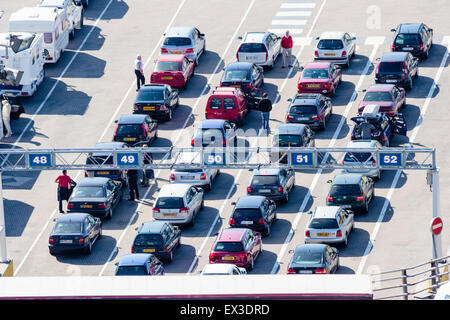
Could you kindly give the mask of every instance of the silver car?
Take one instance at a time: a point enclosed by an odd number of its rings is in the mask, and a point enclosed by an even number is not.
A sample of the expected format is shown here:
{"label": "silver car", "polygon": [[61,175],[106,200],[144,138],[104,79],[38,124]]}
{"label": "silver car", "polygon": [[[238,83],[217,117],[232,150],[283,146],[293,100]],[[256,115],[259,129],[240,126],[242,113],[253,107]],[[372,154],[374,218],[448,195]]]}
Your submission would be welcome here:
{"label": "silver car", "polygon": [[[368,164],[375,164],[376,160],[373,155],[369,152],[347,152],[344,157],[343,164]],[[381,143],[376,140],[354,140],[347,143],[347,148],[380,148],[382,147]],[[360,173],[372,178],[379,180],[381,175],[381,170],[377,168],[373,168],[371,169],[343,169],[341,173]]]}
{"label": "silver car", "polygon": [[[190,184],[204,188],[207,192],[211,190],[213,181],[219,173],[218,169],[211,168],[203,169],[191,169],[187,167],[182,169],[177,168],[172,170],[170,176],[170,183],[176,184],[179,183]],[[183,152],[178,154],[175,163],[178,164],[196,164],[200,163],[200,158],[201,154],[196,152]]]}
{"label": "silver car", "polygon": [[204,268],[200,271],[198,273],[203,276],[208,275],[246,275],[248,271],[244,268],[238,267],[236,265],[232,264],[218,263],[220,264],[208,264],[204,266]]}
{"label": "silver car", "polygon": [[193,27],[188,27],[179,26],[175,27],[171,27],[169,31],[164,35],[165,37],[163,43],[161,47],[161,54],[183,54],[187,57],[195,62],[195,65],[198,65],[198,61],[200,56],[205,52],[206,48],[205,34],[201,33],[197,28]]}
{"label": "silver car", "polygon": [[325,32],[321,34],[321,36],[316,38],[317,42],[314,54],[314,60],[317,61],[323,61],[323,60],[332,62],[335,64],[341,64],[345,66],[343,67],[348,67],[350,63],[350,59],[354,57],[356,50],[355,37],[351,37],[348,33],[344,32]]}
{"label": "silver car", "polygon": [[263,66],[272,68],[281,51],[281,38],[275,34],[270,32],[247,32],[244,37],[238,37],[242,42],[239,47],[236,54],[237,61],[244,62],[248,62]]}
{"label": "silver car", "polygon": [[333,206],[327,206],[325,207],[316,207],[314,212],[308,212],[311,214],[311,218],[305,230],[305,243],[337,243],[346,246],[350,232],[354,229],[354,214],[351,212],[341,207]]}

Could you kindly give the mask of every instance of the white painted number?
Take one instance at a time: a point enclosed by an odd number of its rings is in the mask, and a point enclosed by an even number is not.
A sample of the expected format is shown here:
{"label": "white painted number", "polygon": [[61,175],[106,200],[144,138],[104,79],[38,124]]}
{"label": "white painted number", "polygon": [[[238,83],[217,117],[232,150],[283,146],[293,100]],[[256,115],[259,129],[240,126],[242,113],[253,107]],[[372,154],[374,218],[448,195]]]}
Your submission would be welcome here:
{"label": "white painted number", "polygon": [[308,155],[297,155],[296,158],[296,162],[299,163],[308,163],[309,161]]}
{"label": "white painted number", "polygon": [[386,164],[398,164],[398,157],[395,155],[384,155],[383,162]]}
{"label": "white painted number", "polygon": [[209,155],[207,160],[209,164],[210,163],[222,163],[222,156],[220,155]]}
{"label": "white painted number", "polygon": [[35,156],[32,161],[34,164],[39,165],[44,165],[48,163],[48,159],[47,156]]}
{"label": "white painted number", "polygon": [[135,156],[133,155],[126,155],[122,156],[122,157],[120,161],[122,162],[120,163],[134,163],[135,161]]}

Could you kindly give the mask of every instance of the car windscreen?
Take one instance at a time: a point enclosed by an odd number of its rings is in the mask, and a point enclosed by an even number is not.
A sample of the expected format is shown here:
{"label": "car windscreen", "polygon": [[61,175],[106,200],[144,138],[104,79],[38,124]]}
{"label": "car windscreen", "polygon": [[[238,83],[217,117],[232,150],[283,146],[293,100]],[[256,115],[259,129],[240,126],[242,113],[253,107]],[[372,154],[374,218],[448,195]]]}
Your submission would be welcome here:
{"label": "car windscreen", "polygon": [[279,147],[300,146],[302,145],[301,136],[297,135],[293,135],[281,134],[282,135],[278,135],[274,136],[275,145],[276,144],[278,144]]}
{"label": "car windscreen", "polygon": [[305,79],[327,79],[329,78],[329,74],[328,69],[305,69],[302,74],[302,78]]}
{"label": "car windscreen", "polygon": [[399,45],[420,45],[422,42],[420,37],[419,34],[398,34],[394,41],[394,44]]}
{"label": "car windscreen", "polygon": [[214,251],[221,252],[239,252],[243,251],[243,247],[241,242],[219,242],[215,244]]}
{"label": "car windscreen", "polygon": [[138,124],[119,124],[117,129],[116,134],[118,136],[131,135],[133,136],[142,135],[143,132],[142,125]]}
{"label": "car windscreen", "polygon": [[309,115],[317,115],[317,107],[314,105],[302,105],[300,106],[291,106],[290,110],[288,111],[291,113]]}
{"label": "car windscreen", "polygon": [[338,228],[338,224],[336,219],[334,218],[313,218],[310,223],[309,226],[309,228],[316,229],[336,229]]}
{"label": "car windscreen", "polygon": [[103,198],[104,196],[104,190],[102,186],[76,186],[73,192],[72,198]]}
{"label": "car windscreen", "polygon": [[157,234],[138,234],[135,239],[133,245],[136,246],[161,246],[164,244],[163,243],[161,235]]}
{"label": "car windscreen", "polygon": [[264,44],[260,43],[244,43],[240,46],[239,51],[241,53],[265,53],[266,51]]}
{"label": "car windscreen", "polygon": [[344,162],[359,162],[363,163],[365,162],[371,157],[371,153],[361,152],[347,152],[344,157]]}
{"label": "car windscreen", "polygon": [[260,209],[256,208],[238,208],[234,210],[233,214],[233,218],[236,219],[256,218],[260,218],[261,217],[261,213]]}
{"label": "car windscreen", "polygon": [[389,92],[367,92],[363,100],[366,101],[392,101],[392,98]]}
{"label": "car windscreen", "polygon": [[144,266],[119,266],[116,272],[116,275],[119,276],[123,276],[142,275],[148,275]]}
{"label": "car windscreen", "polygon": [[317,46],[318,49],[327,50],[336,50],[343,49],[343,43],[341,40],[333,39],[324,39],[320,40]]}
{"label": "car windscreen", "polygon": [[223,76],[222,81],[222,82],[227,81],[241,82],[244,81],[250,81],[250,71],[248,70],[226,70]]}
{"label": "car windscreen", "polygon": [[179,62],[175,61],[159,61],[156,66],[155,69],[156,72],[169,71],[181,71],[181,65]]}
{"label": "car windscreen", "polygon": [[53,230],[53,233],[65,234],[78,233],[82,233],[83,227],[82,223],[80,222],[57,222]]}
{"label": "car windscreen", "polygon": [[136,98],[137,101],[159,101],[164,100],[164,90],[159,89],[143,90],[141,88],[141,91],[140,89]]}
{"label": "car windscreen", "polygon": [[190,38],[182,37],[166,37],[164,41],[164,45],[171,46],[188,46],[192,45],[191,39]]}
{"label": "car windscreen", "polygon": [[157,201],[155,207],[162,209],[179,209],[185,207],[184,205],[183,198],[179,197],[159,197]]}
{"label": "car windscreen", "polygon": [[381,73],[402,73],[403,71],[404,65],[403,67],[403,62],[381,62],[378,70]]}
{"label": "car windscreen", "polygon": [[188,173],[198,173],[203,172],[203,169],[176,169],[175,172]]}
{"label": "car windscreen", "polygon": [[347,184],[343,185],[334,185],[331,187],[330,194],[333,196],[344,196],[359,195],[361,194],[360,185],[358,184]]}
{"label": "car windscreen", "polygon": [[278,176],[276,175],[254,175],[251,182],[251,185],[256,186],[274,186],[278,185]]}
{"label": "car windscreen", "polygon": [[299,252],[294,254],[293,261],[294,264],[303,264],[307,265],[314,264],[322,264],[323,262],[323,253],[321,252],[314,252],[306,251],[304,252]]}

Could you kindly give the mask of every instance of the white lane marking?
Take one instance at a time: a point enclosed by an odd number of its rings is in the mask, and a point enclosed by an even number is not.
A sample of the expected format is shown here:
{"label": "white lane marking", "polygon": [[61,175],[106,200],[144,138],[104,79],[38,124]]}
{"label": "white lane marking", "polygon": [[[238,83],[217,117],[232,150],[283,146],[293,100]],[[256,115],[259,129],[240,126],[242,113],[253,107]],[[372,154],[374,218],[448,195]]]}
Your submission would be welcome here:
{"label": "white lane marking", "polygon": [[[284,35],[286,31],[286,28],[282,29],[268,29],[268,31],[274,33],[278,35]],[[295,29],[289,29],[289,32],[291,36],[296,35],[300,35],[303,31],[303,29],[297,29],[293,28]]]}
{"label": "white lane marking", "polygon": [[[55,209],[50,216],[46,223],[37,236],[29,249],[26,253],[23,259],[15,271],[13,275],[17,275],[17,274],[25,262],[32,251],[45,230],[46,230],[50,222],[54,220],[52,219],[59,210],[60,209]],[[94,25],[89,33],[86,38],[80,46],[76,53],[81,49],[85,42],[96,26],[98,22],[103,16],[113,0],[110,1],[101,14]],[[186,0],[183,1],[178,8],[167,28],[167,30],[172,23]],[[121,107],[124,100],[126,99],[126,95],[124,99],[117,109],[110,121],[110,125],[112,123],[116,114]],[[69,65],[74,60],[75,56],[74,56],[67,67],[64,69],[63,73],[55,84],[56,85],[67,70]],[[78,171],[78,172],[74,180],[78,180],[77,179],[82,171]],[[98,141],[99,142],[102,140],[106,130],[102,135]],[[127,96],[131,90],[129,89],[126,94]],[[156,50],[159,46],[159,42],[155,48]],[[134,81],[131,87],[136,82]],[[48,99],[48,98],[50,94],[45,98]],[[44,99],[43,105],[46,101]],[[55,88],[53,86],[52,90]]]}
{"label": "white lane marking", "polygon": [[294,26],[305,25],[307,22],[307,20],[272,20],[271,23],[273,25],[277,25]]}
{"label": "white lane marking", "polygon": [[[378,219],[369,241],[357,270],[356,274],[361,274],[363,270],[367,260],[369,254],[373,247],[373,243],[374,243],[382,222],[383,221],[389,205],[390,204],[390,200],[396,188],[399,179],[401,174],[401,170],[397,170],[396,174],[394,178],[387,196],[384,203]],[[420,128],[423,123],[423,117],[424,117],[429,105],[440,78],[449,56],[448,48],[447,47],[445,53],[441,61],[441,63],[434,79],[433,84],[430,89],[425,102],[421,110],[421,113],[417,120],[415,128],[411,136],[410,141],[412,143],[414,142]]]}
{"label": "white lane marking", "polygon": [[311,15],[312,11],[280,11],[276,13],[277,18],[278,17],[308,17]]}
{"label": "white lane marking", "polygon": [[280,8],[287,9],[291,9],[308,8],[314,8],[316,4],[314,3],[282,3]]}

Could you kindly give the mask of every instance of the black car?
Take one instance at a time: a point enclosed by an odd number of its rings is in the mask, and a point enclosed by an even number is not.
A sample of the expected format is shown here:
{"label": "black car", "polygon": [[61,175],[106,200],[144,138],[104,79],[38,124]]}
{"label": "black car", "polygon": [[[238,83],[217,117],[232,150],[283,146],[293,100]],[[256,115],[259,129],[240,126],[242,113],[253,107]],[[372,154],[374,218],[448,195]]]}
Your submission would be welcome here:
{"label": "black car", "polygon": [[389,53],[384,53],[381,58],[375,73],[375,82],[378,84],[394,84],[403,87],[408,90],[412,89],[413,83],[413,79],[418,77],[419,70],[418,65],[418,58],[412,56],[412,54],[408,52],[391,52]]}
{"label": "black car", "polygon": [[[125,188],[126,184],[126,170],[118,169],[112,170],[87,170],[85,173],[85,177],[105,177],[110,178],[113,180],[120,181]],[[86,160],[86,164],[91,165],[113,165],[113,155],[107,152],[97,151],[89,154]],[[94,149],[117,149],[126,148],[127,144],[120,142],[101,142],[95,144]]]}
{"label": "black car", "polygon": [[296,94],[293,99],[287,99],[290,103],[287,113],[285,123],[294,123],[307,124],[312,130],[325,129],[326,127],[328,118],[332,115],[332,103],[331,99],[326,97],[321,94]]}
{"label": "black car", "polygon": [[[282,124],[278,126],[275,130],[272,142],[272,146],[275,148],[282,147],[315,147],[315,141],[313,132],[308,125],[302,124],[288,123],[290,124]],[[288,163],[287,152],[272,152],[270,156],[271,158],[271,162],[275,162]]]}
{"label": "black car", "polygon": [[54,219],[56,222],[49,237],[49,241],[48,246],[50,254],[55,255],[53,254],[77,251],[82,251],[87,253],[91,253],[93,244],[102,237],[102,225],[100,219],[92,216],[86,213],[74,213],[62,214],[58,219]]}
{"label": "black car", "polygon": [[113,209],[121,202],[123,197],[122,184],[121,182],[113,180],[109,178],[96,177],[91,178],[87,177],[79,182],[74,189],[68,201],[68,212],[85,212],[93,215],[110,219],[113,213]]}
{"label": "black car", "polygon": [[232,227],[243,228],[247,228],[261,232],[264,236],[269,236],[272,223],[277,219],[275,202],[263,196],[245,196],[238,199],[237,203],[233,202],[232,205],[235,205],[233,212],[229,221],[229,225]]}
{"label": "black car", "polygon": [[252,93],[258,89],[262,89],[264,84],[264,79],[263,68],[254,64],[246,62],[234,62],[229,64],[224,70],[220,83],[220,87],[239,87],[243,91],[246,96],[252,95]]}
{"label": "black car", "polygon": [[295,173],[293,169],[260,169],[254,171],[250,184],[247,188],[247,195],[257,195],[264,196],[275,201],[279,201],[288,202],[289,193],[295,186]]}
{"label": "black car", "polygon": [[159,259],[169,262],[173,261],[173,254],[176,248],[180,247],[181,241],[181,231],[178,226],[174,226],[166,222],[157,221],[153,222],[145,222],[140,226],[132,244],[131,251],[133,253],[151,253]]}
{"label": "black car", "polygon": [[298,246],[293,250],[288,251],[293,255],[288,265],[287,274],[326,274],[335,273],[339,268],[339,253],[337,249],[325,244],[303,244]]}
{"label": "black car", "polygon": [[331,185],[327,198],[326,203],[329,206],[339,206],[347,209],[366,212],[366,214],[369,210],[369,204],[372,200],[375,194],[374,187],[374,183],[372,179],[364,175],[355,173],[349,173],[345,174],[340,174],[335,176],[333,180],[328,181]]}
{"label": "black car", "polygon": [[157,139],[157,122],[147,115],[140,115],[137,114],[133,115],[125,115],[121,116],[119,120],[116,120],[117,126],[113,137],[113,141],[123,142],[130,146],[135,146],[140,143],[150,145],[153,141]]}
{"label": "black car", "polygon": [[413,55],[424,59],[428,58],[429,52],[432,46],[433,36],[433,29],[429,28],[429,27],[422,23],[404,23],[406,24],[401,24],[395,29],[391,29],[392,32],[395,32],[393,43],[391,47],[392,51],[403,51],[409,52]]}
{"label": "black car", "polygon": [[154,119],[162,119],[167,121],[172,120],[174,109],[179,106],[179,95],[178,90],[172,89],[170,85],[164,84],[146,84],[140,88],[134,103],[133,112],[135,114],[148,114]]}

